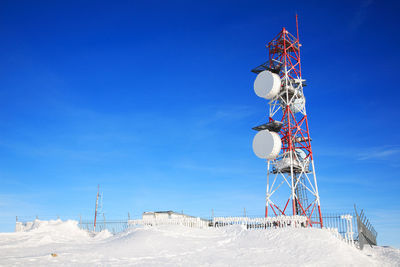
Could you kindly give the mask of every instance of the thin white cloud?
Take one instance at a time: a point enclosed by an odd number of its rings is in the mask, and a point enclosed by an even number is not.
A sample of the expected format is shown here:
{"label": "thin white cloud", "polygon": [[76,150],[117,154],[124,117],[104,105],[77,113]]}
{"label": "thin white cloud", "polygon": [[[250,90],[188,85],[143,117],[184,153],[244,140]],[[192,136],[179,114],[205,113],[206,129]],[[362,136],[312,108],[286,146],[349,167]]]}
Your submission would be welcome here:
{"label": "thin white cloud", "polygon": [[389,147],[385,146],[383,147],[378,147],[365,152],[363,152],[358,154],[358,160],[384,160],[388,159],[392,160],[393,159],[397,159],[398,161],[398,156],[400,153],[400,148],[396,147]]}

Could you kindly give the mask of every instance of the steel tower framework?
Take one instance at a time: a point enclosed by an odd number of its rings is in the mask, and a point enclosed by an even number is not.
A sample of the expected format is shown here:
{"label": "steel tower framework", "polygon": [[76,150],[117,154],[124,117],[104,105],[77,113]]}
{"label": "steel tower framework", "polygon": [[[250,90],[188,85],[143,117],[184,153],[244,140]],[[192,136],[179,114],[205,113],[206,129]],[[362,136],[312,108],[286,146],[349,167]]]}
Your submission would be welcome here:
{"label": "steel tower framework", "polygon": [[[281,81],[281,88],[279,94],[269,101],[269,123],[263,125],[277,124],[281,127],[274,131],[279,132],[282,143],[281,152],[276,159],[267,161],[268,168],[267,177],[265,216],[294,215],[308,216],[308,226],[323,226],[318,189],[312,150],[310,134],[303,90],[306,81],[302,79],[300,53],[300,46],[297,26],[297,37],[293,37],[284,27],[275,38],[266,45],[269,52],[269,60],[251,71],[257,73],[266,70],[279,74]],[[287,185],[289,189],[288,200],[280,205],[274,201],[274,197],[278,190],[282,192]],[[252,129],[262,130],[262,125]]]}

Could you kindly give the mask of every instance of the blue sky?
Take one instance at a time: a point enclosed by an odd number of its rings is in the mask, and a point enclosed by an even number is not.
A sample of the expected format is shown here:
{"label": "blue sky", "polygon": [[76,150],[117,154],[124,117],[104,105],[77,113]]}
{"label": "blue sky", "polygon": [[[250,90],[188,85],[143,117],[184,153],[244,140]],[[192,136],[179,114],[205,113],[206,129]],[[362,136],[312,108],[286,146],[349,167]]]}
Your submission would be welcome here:
{"label": "blue sky", "polygon": [[13,231],[15,215],[26,216],[77,218],[80,214],[85,218],[92,218],[98,183],[104,195],[103,210],[107,218],[133,217],[149,210],[176,210],[207,217],[213,208],[215,215],[241,215],[244,207],[253,216],[263,214],[265,189],[265,163],[253,155],[251,144],[254,133],[250,128],[264,121],[267,109],[266,102],[254,94],[252,87],[255,75],[249,70],[266,61],[267,53],[264,45],[284,27],[295,33],[294,13],[299,13],[303,74],[308,83],[305,92],[323,212],[351,212],[354,203],[363,208],[379,233],[378,243],[400,247],[400,205],[398,201],[400,161],[398,91],[396,87],[399,57],[397,50],[399,41],[397,12],[400,4],[381,1],[280,2],[274,1],[142,1],[92,1],[2,1],[0,11],[0,231]]}

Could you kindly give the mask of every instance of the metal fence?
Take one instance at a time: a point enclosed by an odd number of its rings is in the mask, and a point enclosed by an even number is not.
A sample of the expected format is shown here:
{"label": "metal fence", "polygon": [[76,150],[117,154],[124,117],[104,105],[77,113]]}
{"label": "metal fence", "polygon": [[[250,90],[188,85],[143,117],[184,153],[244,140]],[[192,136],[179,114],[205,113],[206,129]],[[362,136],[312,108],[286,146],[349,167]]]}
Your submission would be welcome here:
{"label": "metal fence", "polygon": [[275,217],[270,217],[266,218],[262,217],[261,218],[239,217],[217,217],[213,218],[211,226],[216,227],[222,227],[232,225],[244,225],[248,229],[256,229],[279,228],[292,227],[296,228],[305,227],[307,223],[307,218],[304,216],[279,216]]}
{"label": "metal fence", "polygon": [[95,228],[94,225],[94,221],[86,220],[84,221],[80,221],[78,225],[81,229],[86,230],[92,232],[100,232],[104,230],[108,230],[110,232],[114,234],[125,231],[129,226],[128,224],[128,220],[109,220],[97,221],[96,226]]}
{"label": "metal fence", "polygon": [[[256,224],[262,224],[261,220],[265,225],[264,218],[260,217],[253,218],[249,217],[232,217],[229,216],[225,217],[215,217],[209,221],[216,222],[210,225],[218,226],[232,224],[241,224],[245,223],[253,226],[248,228],[268,228],[276,225],[276,223],[262,227],[252,227]],[[106,229],[112,233],[117,233],[125,230],[131,225],[137,225],[136,221],[141,222],[143,220],[105,220],[97,220],[95,232],[99,232]],[[346,219],[341,218],[342,214],[323,214],[323,223],[325,228],[337,228],[339,233],[344,237],[346,233],[350,232],[349,226]],[[79,222],[79,228],[90,231],[94,231],[94,220],[83,220]],[[354,232],[357,229],[357,219],[355,214],[347,213],[351,215],[352,229]],[[278,221],[280,218],[270,217],[268,221]],[[354,239],[358,241],[358,234],[354,233]],[[158,224],[163,224],[160,219]],[[304,222],[303,226],[307,224]]]}
{"label": "metal fence", "polygon": [[[323,222],[323,226],[326,228],[334,228],[338,229],[339,234],[345,237],[346,233],[353,232],[353,240],[358,240],[358,233],[356,232],[357,226],[357,220],[356,216],[354,212],[350,213],[345,213],[339,214],[335,213],[323,214],[322,216]],[[352,216],[351,223],[351,228],[353,229],[349,229],[349,225],[346,219],[341,218],[344,214]]]}
{"label": "metal fence", "polygon": [[[364,215],[362,210],[357,219],[357,212],[343,213],[326,213],[322,215],[323,223],[324,228],[337,229],[337,233],[344,239],[349,240],[355,240],[361,250],[364,244],[375,245],[377,244],[376,237],[377,237],[377,233],[374,228]],[[230,217],[214,217],[209,219],[211,220],[201,219],[202,227],[206,227],[207,223],[210,226],[218,227],[231,224],[249,224],[249,229],[260,228],[265,228],[276,227],[277,225],[286,225],[287,223],[280,222],[279,224],[276,221],[273,217],[269,220],[261,217],[246,216]],[[132,222],[142,222],[142,220],[130,220],[129,215],[127,219],[121,219],[111,220],[104,217],[97,220],[96,227],[94,227],[94,220],[82,220],[80,217],[78,225],[81,229],[93,232],[98,232],[106,230],[114,234],[125,231],[128,228],[138,224]],[[52,215],[53,219],[48,216],[22,217],[20,216],[16,218],[18,223],[26,223],[35,219],[43,220],[58,219],[66,220],[66,218]],[[296,225],[304,226],[307,224],[296,221]],[[287,225],[293,225],[291,223]]]}
{"label": "metal fence", "polygon": [[143,219],[129,220],[128,222],[129,226],[133,226],[132,227],[140,225],[154,226],[159,225],[182,225],[187,227],[196,228],[206,228],[210,226],[211,226],[211,221],[197,217],[182,217],[180,218],[151,218]]}
{"label": "metal fence", "polygon": [[[105,219],[100,217],[97,221],[95,229],[94,226],[94,221],[78,218],[78,226],[82,229],[89,231],[94,231],[99,232],[106,229],[112,233],[116,233],[124,231],[129,227],[128,218],[124,219]],[[329,228],[337,228],[339,233],[343,236],[349,231],[348,227],[345,220],[341,218],[343,214],[337,214],[330,213],[328,214],[323,214],[323,221],[324,227]],[[32,221],[36,219],[45,220],[56,219],[60,218],[56,216],[47,216],[45,217],[41,216],[37,217],[33,216],[26,217],[18,216],[17,221],[21,222],[25,222]],[[355,213],[346,213],[353,216],[352,221],[353,230],[355,231],[357,228],[357,218]],[[216,218],[236,218],[236,217],[226,216],[218,217],[210,218],[209,222]],[[248,220],[252,219],[261,218],[261,216],[259,217],[247,216]],[[358,234],[356,233],[354,235],[354,239],[358,241]],[[59,219],[65,220],[66,218],[62,217]],[[244,218],[243,216],[237,216],[237,217]]]}
{"label": "metal fence", "polygon": [[63,221],[69,220],[73,220],[78,221],[78,227],[81,229],[86,230],[90,232],[99,232],[105,230],[105,229],[114,234],[124,231],[128,228],[128,223],[129,217],[125,219],[106,219],[103,215],[103,218],[99,218],[96,223],[96,228],[94,228],[94,220],[88,219],[83,219],[79,216],[74,216],[76,217],[71,216],[65,217],[67,216],[53,216],[48,215],[44,216],[16,216],[16,231],[17,229],[17,225],[25,225],[33,222],[36,220],[46,221],[53,220],[57,220],[59,219]]}
{"label": "metal fence", "polygon": [[360,250],[361,249],[363,249],[364,245],[368,245],[372,246],[373,245],[377,245],[377,237],[378,233],[377,233],[372,225],[366,217],[363,210],[362,209],[359,215],[357,211],[355,206],[357,224],[357,228],[359,237],[358,241]]}

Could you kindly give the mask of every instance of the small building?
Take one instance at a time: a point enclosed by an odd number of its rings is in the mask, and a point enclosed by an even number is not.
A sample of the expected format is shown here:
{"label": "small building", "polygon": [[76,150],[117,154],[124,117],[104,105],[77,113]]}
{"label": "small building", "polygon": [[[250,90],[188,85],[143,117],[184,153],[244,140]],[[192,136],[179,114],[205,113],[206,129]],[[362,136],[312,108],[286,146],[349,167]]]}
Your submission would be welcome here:
{"label": "small building", "polygon": [[168,219],[189,218],[195,218],[197,217],[190,216],[182,213],[178,213],[173,211],[156,211],[154,212],[143,212],[142,217],[143,220]]}

